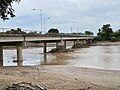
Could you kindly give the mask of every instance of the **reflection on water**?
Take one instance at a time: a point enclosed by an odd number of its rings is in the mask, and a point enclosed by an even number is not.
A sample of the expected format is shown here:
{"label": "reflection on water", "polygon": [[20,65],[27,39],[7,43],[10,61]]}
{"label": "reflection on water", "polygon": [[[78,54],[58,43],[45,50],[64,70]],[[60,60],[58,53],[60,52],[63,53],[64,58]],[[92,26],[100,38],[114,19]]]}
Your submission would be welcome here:
{"label": "reflection on water", "polygon": [[[66,54],[61,53],[60,55],[59,53],[53,54],[48,53],[44,54],[41,52],[43,52],[42,49],[44,48],[29,48],[27,49],[23,49],[23,61],[21,62],[14,62],[12,61],[17,60],[16,49],[9,49],[11,50],[5,49],[4,52],[4,57],[3,55],[4,59],[4,61],[3,63],[2,61],[0,66],[27,66],[42,65],[62,65],[67,63],[66,59],[67,60],[68,60]],[[48,48],[48,51],[52,49],[50,48],[52,47]],[[61,59],[62,56],[62,61]]]}
{"label": "reflection on water", "polygon": [[3,66],[3,61],[0,61],[0,66]]}
{"label": "reflection on water", "polygon": [[[42,65],[65,65],[65,64],[69,65],[73,65],[83,67],[97,68],[104,69],[115,69],[120,70],[120,64],[119,66],[120,60],[119,61],[120,51],[120,46],[93,46],[95,47],[85,48],[77,49],[73,52],[65,53],[59,53],[53,54],[47,53],[49,54],[43,54],[42,48],[33,48],[23,49],[23,62],[13,63],[13,60],[16,60],[16,50],[14,49],[8,50],[4,50],[4,62],[0,62],[0,65],[7,66],[25,66]],[[48,48],[49,51],[52,48]]]}

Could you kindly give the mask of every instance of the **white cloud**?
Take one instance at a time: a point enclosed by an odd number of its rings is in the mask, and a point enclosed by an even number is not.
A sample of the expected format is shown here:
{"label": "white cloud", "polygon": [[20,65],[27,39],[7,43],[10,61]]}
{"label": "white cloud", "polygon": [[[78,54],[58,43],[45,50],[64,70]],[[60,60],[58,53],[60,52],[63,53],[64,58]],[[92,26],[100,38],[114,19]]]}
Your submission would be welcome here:
{"label": "white cloud", "polygon": [[40,12],[31,10],[34,8],[43,10],[42,11],[43,17],[45,18],[49,16],[50,18],[50,19],[46,21],[46,28],[54,27],[59,28],[63,32],[70,32],[70,29],[72,25],[72,22],[75,21],[79,22],[79,28],[81,32],[86,31],[84,30],[89,29],[95,32],[96,33],[98,28],[100,28],[103,24],[108,23],[112,24],[113,28],[119,28],[119,23],[120,13],[119,9],[120,9],[119,5],[120,1],[118,0],[21,0],[20,4],[19,5],[15,3],[13,6],[15,8],[16,12],[16,19],[11,20],[11,18],[8,23],[2,24],[4,23],[0,22],[1,26],[5,27],[6,26],[17,26],[34,29],[40,28],[37,26],[40,26]]}

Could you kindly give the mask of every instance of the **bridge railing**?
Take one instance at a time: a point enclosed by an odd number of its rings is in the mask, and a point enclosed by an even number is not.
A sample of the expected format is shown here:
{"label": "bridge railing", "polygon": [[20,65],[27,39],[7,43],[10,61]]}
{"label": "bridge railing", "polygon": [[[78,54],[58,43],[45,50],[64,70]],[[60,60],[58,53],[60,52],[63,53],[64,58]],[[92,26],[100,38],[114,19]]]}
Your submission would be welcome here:
{"label": "bridge railing", "polygon": [[4,33],[0,33],[0,37],[26,37],[24,36],[28,37],[26,36],[33,37],[94,37],[96,36],[86,35],[81,35],[67,34],[33,34],[29,33],[21,34],[22,33],[18,34],[10,34]]}

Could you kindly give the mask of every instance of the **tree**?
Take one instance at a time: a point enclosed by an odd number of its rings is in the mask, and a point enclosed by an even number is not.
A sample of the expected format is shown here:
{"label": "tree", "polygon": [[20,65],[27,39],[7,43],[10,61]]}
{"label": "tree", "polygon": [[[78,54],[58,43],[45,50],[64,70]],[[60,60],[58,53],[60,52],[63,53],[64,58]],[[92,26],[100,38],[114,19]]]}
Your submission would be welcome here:
{"label": "tree", "polygon": [[85,31],[85,35],[93,35],[93,32],[89,31]]}
{"label": "tree", "polygon": [[21,30],[23,29],[20,28],[16,28],[18,29],[12,29],[8,31],[5,32],[8,34],[23,34],[27,33]]}
{"label": "tree", "polygon": [[117,38],[113,36],[112,35],[111,40],[112,42],[116,42],[117,40]]}
{"label": "tree", "polygon": [[110,40],[113,35],[113,32],[110,24],[106,24],[105,26],[104,24],[102,28],[98,30],[100,32],[97,34],[99,39],[104,40]]}
{"label": "tree", "polygon": [[12,7],[12,3],[15,2],[19,3],[21,1],[19,0],[0,0],[0,18],[4,20],[6,20],[10,18],[11,16],[12,18],[16,16],[14,14],[14,9]]}
{"label": "tree", "polygon": [[59,30],[57,29],[52,28],[47,32],[50,34],[58,34],[59,32]]}
{"label": "tree", "polygon": [[117,38],[119,35],[120,37],[120,30],[116,30],[118,31],[114,32],[114,36]]}

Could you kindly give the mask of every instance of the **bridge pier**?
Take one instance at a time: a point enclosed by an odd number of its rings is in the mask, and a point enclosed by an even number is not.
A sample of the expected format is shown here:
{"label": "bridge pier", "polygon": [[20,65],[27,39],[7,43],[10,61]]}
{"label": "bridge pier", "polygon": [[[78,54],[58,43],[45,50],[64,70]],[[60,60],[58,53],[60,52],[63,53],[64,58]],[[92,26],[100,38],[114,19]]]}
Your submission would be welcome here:
{"label": "bridge pier", "polygon": [[17,66],[22,66],[22,62],[17,62]]}
{"label": "bridge pier", "polygon": [[44,63],[42,64],[47,65],[47,54],[45,52],[44,57]]}
{"label": "bridge pier", "polygon": [[83,45],[86,45],[87,44],[87,40],[83,40]]}
{"label": "bridge pier", "polygon": [[66,50],[66,41],[64,41],[64,46]]}
{"label": "bridge pier", "polygon": [[56,42],[56,48],[58,48],[59,44],[58,46],[59,42]]}
{"label": "bridge pier", "polygon": [[76,45],[76,41],[73,41],[73,46]]}
{"label": "bridge pier", "polygon": [[79,39],[77,39],[76,44],[79,44],[80,40],[79,42]]}
{"label": "bridge pier", "polygon": [[89,42],[91,45],[93,42],[93,40],[90,39]]}
{"label": "bridge pier", "polygon": [[3,66],[3,47],[4,46],[0,45],[0,66]]}
{"label": "bridge pier", "polygon": [[17,62],[21,62],[22,60],[22,45],[17,45]]}
{"label": "bridge pier", "polygon": [[44,42],[43,51],[45,54],[47,51],[47,44],[48,43]]}
{"label": "bridge pier", "polygon": [[83,40],[83,44],[85,45],[88,44],[92,44],[94,42],[90,39],[88,40]]}
{"label": "bridge pier", "polygon": [[90,40],[86,40],[86,44],[90,44]]}

